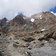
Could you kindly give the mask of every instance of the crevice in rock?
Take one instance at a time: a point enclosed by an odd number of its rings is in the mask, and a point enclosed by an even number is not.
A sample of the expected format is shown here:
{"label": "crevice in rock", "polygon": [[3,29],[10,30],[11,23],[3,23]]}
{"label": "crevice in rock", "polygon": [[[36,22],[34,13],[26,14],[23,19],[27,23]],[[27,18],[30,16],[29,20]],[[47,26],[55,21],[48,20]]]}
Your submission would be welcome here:
{"label": "crevice in rock", "polygon": [[0,52],[0,56],[4,56],[1,51]]}
{"label": "crevice in rock", "polygon": [[29,38],[22,39],[26,42],[30,42],[36,39],[32,38],[29,37]]}
{"label": "crevice in rock", "polygon": [[51,38],[55,40],[55,38],[53,36],[54,32],[53,32],[49,34],[47,34],[43,37],[38,39],[40,41],[44,40],[49,41]]}
{"label": "crevice in rock", "polygon": [[28,56],[31,56],[31,53],[29,52],[27,52]]}

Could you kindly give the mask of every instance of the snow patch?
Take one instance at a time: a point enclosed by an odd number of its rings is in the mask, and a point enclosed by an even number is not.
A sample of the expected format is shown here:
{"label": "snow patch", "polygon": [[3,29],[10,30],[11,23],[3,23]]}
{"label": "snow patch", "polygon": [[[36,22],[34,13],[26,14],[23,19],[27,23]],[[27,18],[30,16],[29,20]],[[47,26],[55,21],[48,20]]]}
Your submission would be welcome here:
{"label": "snow patch", "polygon": [[55,13],[51,11],[51,13],[55,15],[56,17],[56,13]]}
{"label": "snow patch", "polygon": [[35,19],[33,18],[31,18],[31,22],[34,22]]}
{"label": "snow patch", "polygon": [[40,15],[40,19],[42,19],[42,15]]}
{"label": "snow patch", "polygon": [[41,31],[45,31],[45,29],[41,29]]}
{"label": "snow patch", "polygon": [[56,17],[56,13],[52,13],[55,15]]}
{"label": "snow patch", "polygon": [[10,20],[6,21],[6,22],[10,22],[8,21]]}

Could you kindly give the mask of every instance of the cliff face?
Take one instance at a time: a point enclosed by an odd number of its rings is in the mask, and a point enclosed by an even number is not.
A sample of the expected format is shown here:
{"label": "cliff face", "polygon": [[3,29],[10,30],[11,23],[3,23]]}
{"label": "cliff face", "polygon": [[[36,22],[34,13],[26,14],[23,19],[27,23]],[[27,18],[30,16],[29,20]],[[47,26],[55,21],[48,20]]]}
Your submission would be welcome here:
{"label": "cliff face", "polygon": [[[30,17],[29,18],[24,16],[21,14],[16,16],[15,18],[8,22],[9,21],[5,20],[5,18],[1,20],[0,21],[0,26],[3,26],[1,27],[0,28],[0,56],[56,56],[56,47],[55,49],[56,45],[56,16],[49,12],[44,12],[37,14],[33,15]],[[4,23],[1,23],[2,22]]]}

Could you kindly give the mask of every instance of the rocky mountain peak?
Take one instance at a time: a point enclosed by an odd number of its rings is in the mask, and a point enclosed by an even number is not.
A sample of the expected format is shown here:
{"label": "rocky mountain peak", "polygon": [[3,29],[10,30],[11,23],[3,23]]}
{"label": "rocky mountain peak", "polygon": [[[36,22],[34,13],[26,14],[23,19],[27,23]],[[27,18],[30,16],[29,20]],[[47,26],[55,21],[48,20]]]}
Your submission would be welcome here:
{"label": "rocky mountain peak", "polygon": [[[0,33],[0,56],[3,56],[1,55],[6,56],[56,56],[56,47],[55,49],[56,45],[56,16],[49,12],[44,12],[40,13],[33,15],[30,17],[26,17],[21,14],[18,15],[10,21],[8,22],[6,23],[6,21],[7,21],[6,18],[5,18],[1,20],[0,21],[0,26],[2,24],[3,26],[2,28],[1,26]],[[1,23],[2,21],[3,23],[3,24]],[[5,26],[5,22],[6,24]]]}
{"label": "rocky mountain peak", "polygon": [[26,23],[26,22],[23,18],[23,14],[20,14],[16,16],[13,20],[13,22],[17,22],[15,23],[20,24],[22,25]]}
{"label": "rocky mountain peak", "polygon": [[7,19],[8,18],[4,18],[0,20],[0,25],[1,27],[5,25],[6,25]]}

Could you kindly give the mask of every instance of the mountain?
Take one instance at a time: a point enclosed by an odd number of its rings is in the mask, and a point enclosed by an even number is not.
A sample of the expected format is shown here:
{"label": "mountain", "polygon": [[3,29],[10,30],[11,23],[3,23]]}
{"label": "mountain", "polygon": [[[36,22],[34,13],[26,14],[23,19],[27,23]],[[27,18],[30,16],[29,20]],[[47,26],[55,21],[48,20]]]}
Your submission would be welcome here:
{"label": "mountain", "polygon": [[48,28],[55,24],[56,24],[56,15],[55,17],[52,13],[48,12],[41,12],[43,13],[36,14],[31,17],[35,19],[35,23],[37,26],[38,28],[38,24],[41,29],[41,27],[44,28]]}
{"label": "mountain", "polygon": [[16,17],[9,21],[5,18],[1,19],[0,22],[0,27],[1,25],[0,30],[0,56],[48,56],[48,55],[52,56],[56,56],[56,49],[55,51],[56,47],[55,49],[56,45],[56,16],[49,12],[40,12],[42,13],[35,14],[30,17],[27,17],[22,14],[17,15]]}

